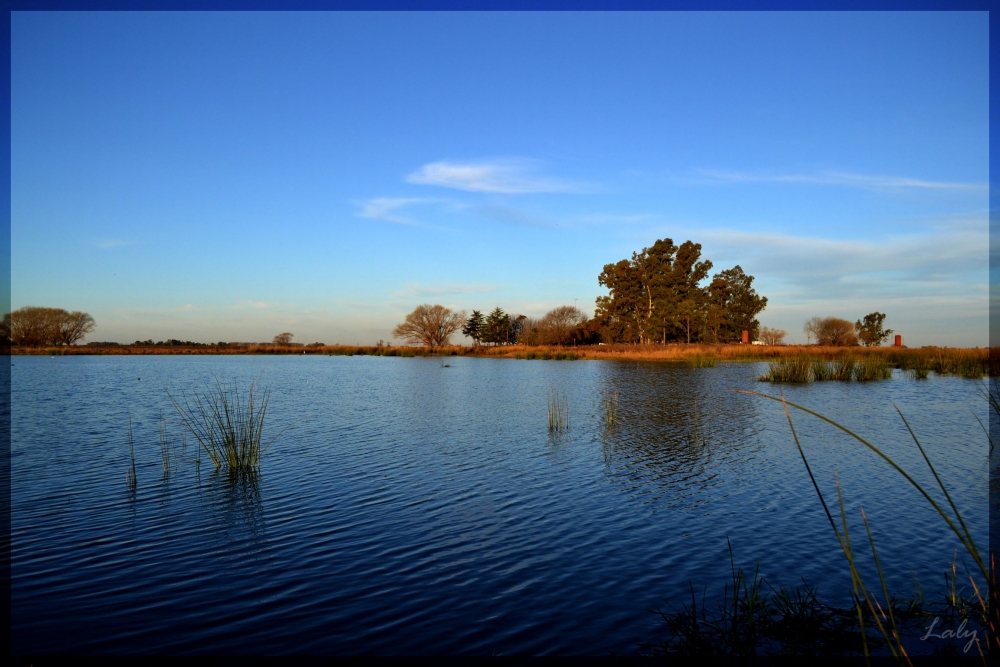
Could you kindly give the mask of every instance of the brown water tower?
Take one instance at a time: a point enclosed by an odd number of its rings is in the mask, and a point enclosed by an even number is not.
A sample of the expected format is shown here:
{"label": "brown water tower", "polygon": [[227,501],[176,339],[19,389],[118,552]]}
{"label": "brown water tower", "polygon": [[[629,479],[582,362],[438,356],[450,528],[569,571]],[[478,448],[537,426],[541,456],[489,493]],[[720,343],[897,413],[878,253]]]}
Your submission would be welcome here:
{"label": "brown water tower", "polygon": [[895,334],[894,346],[897,347],[902,347],[902,336],[898,334],[896,336]]}

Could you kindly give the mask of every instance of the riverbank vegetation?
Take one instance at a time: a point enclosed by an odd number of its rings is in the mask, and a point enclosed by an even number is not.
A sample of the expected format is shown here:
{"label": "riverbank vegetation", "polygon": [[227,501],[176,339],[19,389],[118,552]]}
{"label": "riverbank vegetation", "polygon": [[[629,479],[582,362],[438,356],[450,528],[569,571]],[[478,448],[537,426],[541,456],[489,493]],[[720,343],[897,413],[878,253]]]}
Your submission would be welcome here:
{"label": "riverbank vegetation", "polygon": [[[906,643],[931,637],[947,640],[936,653],[981,658],[986,665],[985,655],[999,650],[997,631],[1000,627],[1000,601],[993,553],[981,552],[946,486],[902,412],[896,408],[908,432],[927,465],[940,492],[938,500],[879,447],[824,415],[781,398],[737,389],[741,393],[781,402],[796,447],[845,559],[852,586],[852,608],[840,608],[819,603],[815,589],[803,581],[803,587],[774,589],[755,572],[751,579],[734,566],[731,545],[732,588],[724,587],[721,603],[708,607],[703,594],[700,604],[691,586],[691,604],[659,613],[664,623],[660,640],[644,647],[659,656],[757,657],[762,654],[863,655],[867,659],[874,652],[887,652],[901,664],[913,664]],[[865,580],[858,566],[863,551],[850,543],[848,518],[839,481],[834,477],[838,504],[831,508],[820,488],[798,436],[789,408],[816,418],[839,430],[886,462],[922,495],[950,533],[958,538],[966,555],[973,561],[973,572],[967,573],[970,593],[959,592],[957,558],[945,578],[947,586],[944,599],[926,602],[919,587],[910,600],[891,596],[885,574],[888,564],[881,561],[863,506],[860,514],[878,581]],[[931,632],[942,617],[953,623],[950,634]],[[987,387],[992,416],[1000,418],[1000,404]]]}
{"label": "riverbank vegetation", "polygon": [[435,348],[381,344],[368,346],[358,345],[326,345],[317,343],[303,346],[280,346],[272,344],[244,344],[181,346],[160,346],[147,344],[11,348],[14,355],[222,355],[236,354],[419,357],[424,356],[467,356],[519,359],[556,360],[609,360],[643,362],[675,362],[707,367],[726,362],[800,361],[810,366],[815,362],[837,362],[849,357],[860,363],[870,358],[881,359],[891,368],[922,374],[955,375],[973,378],[1000,374],[1000,348],[942,348],[938,347],[904,348],[892,347],[776,346],[681,344],[562,346],[444,346]]}

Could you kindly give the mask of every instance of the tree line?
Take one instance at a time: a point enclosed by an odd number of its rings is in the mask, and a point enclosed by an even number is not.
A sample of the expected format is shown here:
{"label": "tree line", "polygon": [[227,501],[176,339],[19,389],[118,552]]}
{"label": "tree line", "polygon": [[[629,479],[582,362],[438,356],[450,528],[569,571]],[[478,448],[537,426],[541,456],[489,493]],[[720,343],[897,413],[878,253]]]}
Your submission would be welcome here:
{"label": "tree line", "polygon": [[837,346],[880,346],[895,332],[891,329],[884,329],[885,313],[873,312],[852,324],[849,320],[830,317],[826,318],[814,317],[807,321],[803,328],[809,343],[814,337],[818,345]]}
{"label": "tree line", "polygon": [[688,240],[678,246],[670,238],[658,240],[651,246],[613,264],[606,264],[598,277],[599,284],[609,289],[609,295],[597,298],[595,317],[601,324],[602,340],[615,343],[690,342],[724,343],[741,341],[743,331],[748,331],[751,339],[756,339],[761,325],[755,317],[766,307],[767,298],[757,294],[752,285],[754,277],[745,273],[739,265],[717,273],[705,284],[714,263],[701,257],[701,245]]}
{"label": "tree line", "polygon": [[95,320],[89,314],[78,311],[69,312],[63,309],[28,306],[5,314],[0,325],[0,335],[3,343],[21,346],[53,346],[74,345],[95,329]]}
{"label": "tree line", "polygon": [[543,344],[556,345],[608,343],[739,342],[745,330],[755,340],[761,327],[756,317],[766,306],[767,298],[757,294],[752,285],[754,277],[746,274],[739,265],[715,274],[708,283],[704,284],[713,266],[711,261],[701,259],[701,245],[688,241],[678,246],[669,238],[656,241],[652,246],[616,263],[604,265],[597,282],[610,290],[608,295],[597,298],[594,318],[589,318],[575,306],[560,306],[537,318],[506,313],[498,306],[487,315],[476,309],[467,317],[465,312],[453,312],[443,306],[426,304],[418,307],[392,332],[395,337],[431,347],[446,345],[451,335],[459,331],[473,340],[476,345]]}

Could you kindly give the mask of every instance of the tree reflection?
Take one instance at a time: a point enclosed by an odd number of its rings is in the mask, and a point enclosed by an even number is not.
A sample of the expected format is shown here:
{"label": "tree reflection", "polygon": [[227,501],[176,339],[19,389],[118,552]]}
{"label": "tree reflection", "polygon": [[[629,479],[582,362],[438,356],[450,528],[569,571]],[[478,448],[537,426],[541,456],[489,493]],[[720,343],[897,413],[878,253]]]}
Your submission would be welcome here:
{"label": "tree reflection", "polygon": [[723,380],[725,376],[714,370],[660,364],[607,364],[606,389],[620,393],[614,429],[606,429],[602,439],[602,447],[609,474],[630,492],[668,499],[671,504],[699,506],[705,500],[700,492],[718,483],[733,470],[747,466],[762,446],[755,440],[757,408],[739,395],[728,392]]}

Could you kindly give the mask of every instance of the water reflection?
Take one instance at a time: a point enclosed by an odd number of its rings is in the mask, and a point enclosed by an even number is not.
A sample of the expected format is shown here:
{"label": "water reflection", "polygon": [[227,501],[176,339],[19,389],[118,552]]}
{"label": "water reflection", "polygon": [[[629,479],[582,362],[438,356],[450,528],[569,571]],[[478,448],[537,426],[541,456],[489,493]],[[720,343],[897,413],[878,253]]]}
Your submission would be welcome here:
{"label": "water reflection", "polygon": [[269,550],[264,508],[261,490],[261,476],[259,471],[226,471],[214,470],[200,486],[205,495],[205,506],[211,509],[213,517],[212,524],[221,531],[227,551],[232,557],[248,557],[252,560],[257,560],[265,556]]}
{"label": "water reflection", "polygon": [[714,369],[699,369],[661,364],[608,364],[606,382],[610,391],[619,392],[618,416],[614,427],[605,429],[602,435],[602,446],[609,475],[632,493],[651,495],[653,499],[668,498],[671,505],[697,506],[704,502],[701,492],[718,482],[721,475],[739,475],[738,468],[746,470],[756,457],[761,447],[755,436],[759,431],[755,406],[743,396],[725,391]]}

